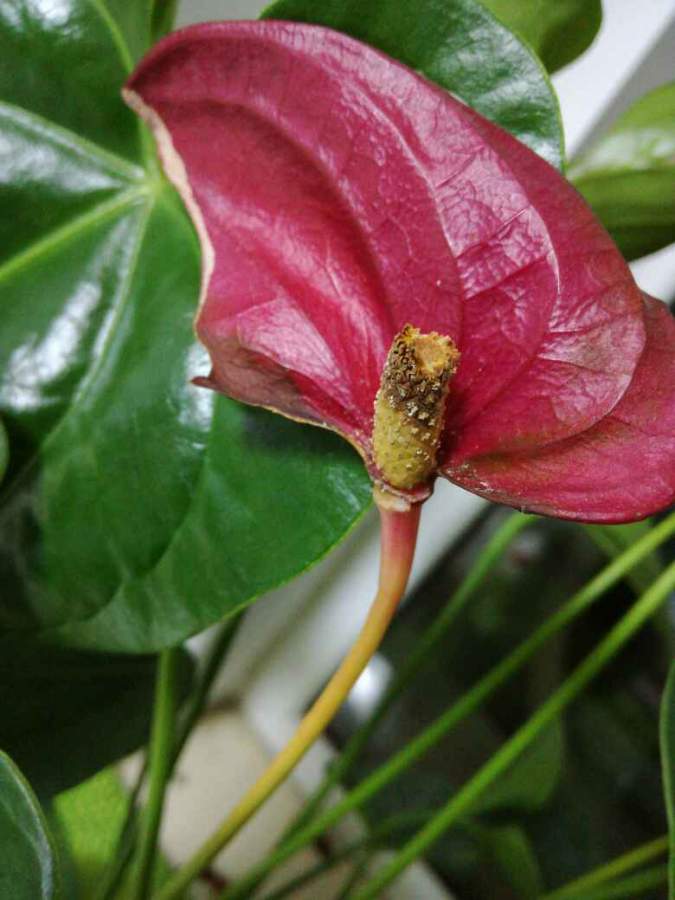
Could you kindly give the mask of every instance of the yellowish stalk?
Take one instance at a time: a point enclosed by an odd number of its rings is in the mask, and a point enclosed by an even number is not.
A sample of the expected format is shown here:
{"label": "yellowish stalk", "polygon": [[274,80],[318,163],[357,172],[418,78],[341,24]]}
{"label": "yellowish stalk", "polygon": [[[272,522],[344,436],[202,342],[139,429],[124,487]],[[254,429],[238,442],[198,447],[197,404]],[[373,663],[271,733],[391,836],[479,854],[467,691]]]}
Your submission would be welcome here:
{"label": "yellowish stalk", "polygon": [[333,718],[378,647],[404,593],[413,559],[420,513],[420,505],[388,503],[385,496],[376,489],[375,496],[381,516],[381,557],[378,590],[365,623],[355,643],[317,700],[302,720],[293,737],[225,819],[217,830],[189,861],[166,884],[157,896],[157,900],[170,900],[177,897],[210,863],[292,771]]}

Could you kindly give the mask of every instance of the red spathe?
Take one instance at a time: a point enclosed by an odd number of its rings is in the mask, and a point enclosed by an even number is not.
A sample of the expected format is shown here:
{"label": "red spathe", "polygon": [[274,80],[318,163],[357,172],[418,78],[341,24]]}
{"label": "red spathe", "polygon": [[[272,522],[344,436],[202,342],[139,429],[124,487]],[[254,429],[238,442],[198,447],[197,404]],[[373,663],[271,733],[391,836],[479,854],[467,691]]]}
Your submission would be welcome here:
{"label": "red spathe", "polygon": [[203,296],[195,327],[212,358],[212,373],[202,382],[237,398],[339,431],[359,449],[374,478],[379,476],[371,457],[373,405],[386,355],[396,333],[406,324],[449,335],[462,352],[460,366],[451,388],[438,471],[458,484],[497,501],[551,515],[593,521],[623,521],[641,517],[672,503],[675,493],[675,328],[668,310],[656,300],[644,301],[617,249],[577,192],[553,169],[523,145],[436,86],[369,47],[328,29],[268,20],[201,25],[170,35],[149,54],[129,81],[126,98],[153,127],[167,172],[184,196],[200,234],[204,255]]}

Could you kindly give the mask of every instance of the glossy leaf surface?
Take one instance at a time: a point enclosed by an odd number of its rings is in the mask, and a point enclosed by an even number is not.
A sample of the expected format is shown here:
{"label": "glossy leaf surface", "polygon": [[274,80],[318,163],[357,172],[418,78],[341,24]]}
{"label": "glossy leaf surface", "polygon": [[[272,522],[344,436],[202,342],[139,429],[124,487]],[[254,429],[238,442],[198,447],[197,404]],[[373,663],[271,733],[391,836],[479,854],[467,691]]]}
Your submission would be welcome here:
{"label": "glossy leaf surface", "polygon": [[43,812],[28,783],[10,757],[0,750],[0,896],[9,900],[57,900],[60,896],[60,882],[53,842]]}
{"label": "glossy leaf surface", "polygon": [[663,788],[669,828],[670,845],[669,850],[669,900],[675,900],[675,662],[671,667],[661,705],[660,734]]}
{"label": "glossy leaf surface", "polygon": [[610,232],[627,259],[634,259],[656,251],[675,241],[675,83],[669,83],[644,96],[619,118],[607,134],[594,146],[571,165],[569,175]]}
{"label": "glossy leaf surface", "polygon": [[266,413],[250,412],[189,384],[205,364],[191,327],[198,295],[199,250],[191,226],[174,192],[158,173],[149,137],[121,100],[120,89],[135,60],[150,45],[151,12],[160,8],[151,2],[0,1],[0,144],[2,155],[0,258],[3,324],[0,336],[0,412],[9,434],[11,467],[4,481],[0,519],[0,574],[3,585],[0,619],[3,628],[24,629],[71,623],[68,640],[92,646],[142,652],[178,642],[310,565],[340,539],[368,504],[369,484],[355,455],[333,436],[293,427]]}
{"label": "glossy leaf surface", "polygon": [[458,372],[452,382],[439,470],[454,482],[488,498],[545,514],[591,521],[623,521],[642,517],[672,501],[675,491],[674,322],[663,304],[642,298],[623,259],[579,196],[555,170],[515,139],[410,70],[337,32],[300,24],[270,21],[196,26],[170,36],[148,55],[129,83],[128,100],[152,126],[169,173],[185,199],[200,233],[206,265],[197,331],[211,353],[212,372],[200,382],[246,401],[338,430],[359,449],[374,479],[380,478],[371,450],[373,405],[387,351],[405,323],[450,336],[462,353]]}
{"label": "glossy leaf surface", "polygon": [[[141,746],[148,737],[154,694],[156,657],[129,657],[87,653],[50,647],[42,644],[6,640],[0,649],[0,705],[3,715],[0,725],[0,747],[11,755],[42,800],[74,785]],[[181,654],[178,676],[178,696],[184,696],[191,683],[192,666],[188,654]]]}
{"label": "glossy leaf surface", "polygon": [[[87,900],[100,894],[103,879],[108,873],[108,867],[118,848],[117,842],[126,820],[129,797],[115,769],[109,767],[84,783],[61,794],[54,800],[53,810],[64,850],[71,862],[73,885],[72,889],[78,896]],[[156,884],[163,884],[171,870],[163,855],[158,854],[156,865]],[[115,900],[132,900],[134,894],[127,869],[127,876],[115,894]]]}
{"label": "glossy leaf surface", "polygon": [[590,46],[600,27],[602,20],[601,0],[515,0],[481,0],[501,21],[518,34],[532,47],[550,72],[554,72],[577,58]]}
{"label": "glossy leaf surface", "polygon": [[454,94],[485,116],[509,131],[554,165],[560,168],[564,157],[564,144],[558,102],[551,84],[536,57],[511,31],[500,23],[476,0],[419,0],[414,4],[402,3],[398,0],[371,0],[366,4],[358,0],[279,0],[265,10],[263,18],[294,20],[321,25],[335,29],[367,43],[411,67]]}

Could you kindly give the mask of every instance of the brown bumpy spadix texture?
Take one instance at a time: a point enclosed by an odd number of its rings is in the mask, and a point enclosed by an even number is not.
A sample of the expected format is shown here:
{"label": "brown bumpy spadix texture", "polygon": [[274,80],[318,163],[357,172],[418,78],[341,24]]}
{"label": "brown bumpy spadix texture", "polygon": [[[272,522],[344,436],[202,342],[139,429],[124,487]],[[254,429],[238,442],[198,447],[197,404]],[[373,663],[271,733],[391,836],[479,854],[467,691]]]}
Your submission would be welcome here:
{"label": "brown bumpy spadix texture", "polygon": [[450,379],[455,372],[459,361],[459,354],[452,340],[435,332],[424,334],[411,325],[406,325],[396,336],[387,357],[375,403],[373,442],[375,462],[385,482],[397,488],[411,489],[427,481],[434,473],[437,463],[437,453],[443,428],[445,411]]}

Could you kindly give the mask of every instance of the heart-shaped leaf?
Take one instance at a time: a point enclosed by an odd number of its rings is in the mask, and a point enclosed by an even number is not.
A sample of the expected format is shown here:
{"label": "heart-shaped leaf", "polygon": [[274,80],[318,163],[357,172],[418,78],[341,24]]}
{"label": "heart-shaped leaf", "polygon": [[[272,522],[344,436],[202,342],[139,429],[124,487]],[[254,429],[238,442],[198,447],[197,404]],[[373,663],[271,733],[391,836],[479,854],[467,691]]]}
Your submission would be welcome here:
{"label": "heart-shaped leaf", "polygon": [[499,22],[476,0],[420,0],[413,4],[392,0],[325,0],[319,4],[311,0],[279,0],[264,11],[263,18],[291,20],[323,25],[348,34],[379,49],[425,75],[456,95],[485,116],[508,130],[550,162],[560,168],[564,157],[563,137],[557,98],[539,60],[510,30]]}
{"label": "heart-shaped leaf", "polygon": [[675,662],[671,666],[661,706],[660,733],[662,771],[664,795],[669,828],[669,900],[675,900]]}
{"label": "heart-shaped leaf", "polygon": [[[41,800],[72,786],[142,745],[148,736],[153,704],[156,663],[156,657],[129,657],[87,653],[47,646],[43,644],[6,640],[0,648],[0,707],[3,711],[0,727],[0,745],[18,763]],[[177,678],[179,696],[185,696],[191,683],[192,667],[189,655],[181,653]]]}
{"label": "heart-shaped leaf", "polygon": [[481,0],[500,20],[525,40],[541,59],[549,72],[554,72],[571,62],[585,51],[595,38],[602,22],[602,11],[601,0],[515,0]]}
{"label": "heart-shaped leaf", "polygon": [[3,297],[3,326],[0,338],[0,407],[11,441],[11,466],[3,485],[0,570],[4,588],[0,621],[5,628],[45,627],[90,618],[111,607],[70,639],[99,647],[142,651],[175,643],[310,565],[340,539],[369,503],[369,484],[355,455],[333,436],[294,426],[266,413],[248,411],[190,385],[190,378],[205,367],[191,328],[198,291],[199,253],[190,223],[168,184],[160,178],[143,127],[121,101],[120,89],[136,58],[149,46],[153,3],[143,0],[109,2],[0,0],[0,151],[3,161],[0,280]]}
{"label": "heart-shaped leaf", "polygon": [[569,176],[603,222],[627,259],[635,259],[660,249],[675,241],[675,83],[670,83],[651,92],[635,103],[594,146],[570,165]]}
{"label": "heart-shaped leaf", "polygon": [[[11,166],[3,187],[8,213],[0,224],[0,279],[6,304],[0,350],[0,405],[12,438],[12,467],[5,487],[0,529],[3,547],[0,570],[7,586],[0,617],[6,627],[65,625],[59,639],[84,646],[142,651],[174,643],[305,568],[338,541],[367,505],[370,487],[356,457],[336,439],[212,397],[189,384],[190,376],[204,370],[203,353],[194,344],[191,327],[198,282],[198,251],[190,225],[168,186],[159,178],[145,133],[119,100],[119,86],[158,30],[166,29],[171,3],[65,0],[56,11],[48,1],[1,4],[0,135]],[[439,20],[454,48],[471,39],[470,59],[434,50],[436,73],[449,66],[448,86],[467,80],[467,96],[559,160],[559,125],[550,86],[527,51],[474,3],[467,1]],[[496,45],[507,48],[508,65],[483,71]]]}
{"label": "heart-shaped leaf", "polygon": [[30,787],[18,768],[6,754],[0,751],[0,896],[9,900],[56,900],[60,895],[60,880],[54,844],[41,808]]}

